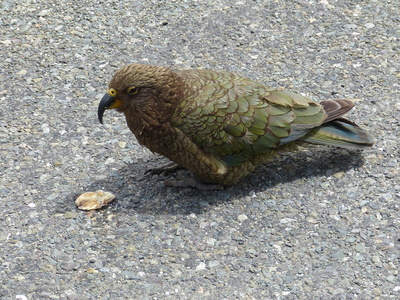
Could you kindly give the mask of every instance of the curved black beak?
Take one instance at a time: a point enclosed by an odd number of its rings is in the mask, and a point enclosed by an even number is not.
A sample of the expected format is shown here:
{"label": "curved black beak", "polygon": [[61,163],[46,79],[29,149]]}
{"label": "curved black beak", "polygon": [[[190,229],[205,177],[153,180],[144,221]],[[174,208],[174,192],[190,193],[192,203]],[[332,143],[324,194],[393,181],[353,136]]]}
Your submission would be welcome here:
{"label": "curved black beak", "polygon": [[107,92],[102,98],[99,104],[98,109],[98,118],[101,124],[103,124],[102,120],[103,116],[105,110],[110,107],[112,103],[116,100],[115,97],[110,96]]}

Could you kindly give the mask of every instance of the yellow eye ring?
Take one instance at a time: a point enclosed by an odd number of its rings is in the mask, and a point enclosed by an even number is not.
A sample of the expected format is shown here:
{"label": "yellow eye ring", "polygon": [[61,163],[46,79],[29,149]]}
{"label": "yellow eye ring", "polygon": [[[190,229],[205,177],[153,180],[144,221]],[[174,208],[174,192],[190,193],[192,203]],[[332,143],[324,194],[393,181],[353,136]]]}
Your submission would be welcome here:
{"label": "yellow eye ring", "polygon": [[117,95],[117,91],[115,89],[111,88],[107,90],[108,95],[114,97]]}
{"label": "yellow eye ring", "polygon": [[128,93],[132,95],[136,94],[138,92],[138,88],[136,87],[129,87],[127,90]]}

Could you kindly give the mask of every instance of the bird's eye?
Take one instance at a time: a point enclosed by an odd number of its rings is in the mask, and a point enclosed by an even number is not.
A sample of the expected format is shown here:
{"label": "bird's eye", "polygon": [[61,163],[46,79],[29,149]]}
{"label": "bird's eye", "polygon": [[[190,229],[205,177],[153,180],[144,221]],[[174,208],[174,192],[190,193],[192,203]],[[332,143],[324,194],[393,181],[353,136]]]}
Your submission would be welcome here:
{"label": "bird's eye", "polygon": [[116,90],[112,88],[111,88],[107,90],[107,92],[110,96],[115,97],[117,94]]}
{"label": "bird's eye", "polygon": [[132,95],[136,94],[138,92],[138,88],[136,87],[132,87],[128,88],[127,92]]}

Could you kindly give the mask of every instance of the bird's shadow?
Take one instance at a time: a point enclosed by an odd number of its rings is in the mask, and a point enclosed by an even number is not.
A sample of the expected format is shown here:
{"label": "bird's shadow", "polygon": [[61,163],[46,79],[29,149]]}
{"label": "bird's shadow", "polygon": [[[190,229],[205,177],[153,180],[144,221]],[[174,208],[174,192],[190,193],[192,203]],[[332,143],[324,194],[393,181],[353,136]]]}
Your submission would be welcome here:
{"label": "bird's shadow", "polygon": [[267,190],[281,183],[288,183],[303,178],[315,180],[323,176],[328,176],[340,171],[344,172],[362,166],[364,162],[362,151],[324,148],[317,148],[283,156],[270,163],[260,166],[252,173],[243,179],[235,186],[227,187],[221,191],[203,191],[192,188],[177,188],[165,187],[162,182],[166,179],[173,177],[183,178],[192,175],[185,170],[179,171],[175,174],[166,176],[149,176],[143,175],[147,169],[156,167],[166,162],[162,157],[162,163],[155,157],[151,162],[140,162],[132,163],[112,173],[103,180],[96,181],[85,187],[85,190],[93,190],[102,189],[116,194],[116,199],[110,206],[116,210],[132,210],[144,214],[162,214],[185,215],[193,213],[200,214],[213,206],[220,205],[249,194]]}

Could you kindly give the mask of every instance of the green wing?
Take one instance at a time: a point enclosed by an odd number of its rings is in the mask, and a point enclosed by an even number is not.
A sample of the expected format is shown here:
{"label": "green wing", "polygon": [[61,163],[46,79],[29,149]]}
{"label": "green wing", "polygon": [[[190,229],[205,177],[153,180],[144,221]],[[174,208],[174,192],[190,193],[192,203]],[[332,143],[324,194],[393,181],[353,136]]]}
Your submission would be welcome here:
{"label": "green wing", "polygon": [[187,93],[172,119],[172,124],[187,135],[206,152],[220,158],[229,166],[236,166],[254,156],[269,152],[271,149],[298,139],[304,135],[313,128],[322,124],[326,116],[320,105],[303,96],[286,91],[271,90],[255,82],[227,72],[205,71],[183,71],[179,73],[187,85]]}

